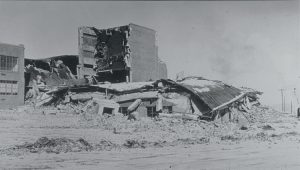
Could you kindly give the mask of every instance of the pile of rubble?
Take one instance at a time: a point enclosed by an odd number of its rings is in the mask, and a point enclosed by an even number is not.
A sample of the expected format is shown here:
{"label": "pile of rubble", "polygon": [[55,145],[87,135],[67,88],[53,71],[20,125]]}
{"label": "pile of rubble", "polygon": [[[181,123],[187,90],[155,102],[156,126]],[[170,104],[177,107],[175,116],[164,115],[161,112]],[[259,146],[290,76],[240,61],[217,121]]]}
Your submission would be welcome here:
{"label": "pile of rubble", "polygon": [[[193,120],[214,120],[220,118],[226,118],[233,120],[237,111],[250,112],[253,105],[259,105],[258,96],[263,93],[249,88],[238,88],[224,83],[220,81],[210,80],[200,77],[186,77],[179,81],[175,81],[168,79],[161,79],[156,81],[148,82],[117,83],[99,82],[92,77],[87,77],[83,79],[79,79],[73,78],[70,69],[58,60],[55,64],[57,71],[47,72],[36,68],[29,64],[27,67],[27,72],[30,76],[29,81],[32,86],[27,86],[28,90],[26,96],[27,103],[32,103],[35,107],[52,105],[59,109],[72,110],[77,113],[91,112],[97,114],[104,115],[102,114],[112,115],[120,113],[128,117],[128,119],[138,119],[142,117],[174,117]],[[60,74],[59,68],[65,70],[66,75]],[[51,84],[52,80],[56,80],[56,85]]]}

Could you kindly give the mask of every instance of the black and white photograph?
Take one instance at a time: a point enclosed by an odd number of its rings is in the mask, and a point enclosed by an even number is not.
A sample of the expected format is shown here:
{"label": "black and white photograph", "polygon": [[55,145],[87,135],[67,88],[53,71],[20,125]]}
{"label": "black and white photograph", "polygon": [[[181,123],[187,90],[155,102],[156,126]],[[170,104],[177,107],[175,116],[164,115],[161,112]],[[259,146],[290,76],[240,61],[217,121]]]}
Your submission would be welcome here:
{"label": "black and white photograph", "polygon": [[289,0],[179,1],[33,1],[8,1],[0,1],[0,169],[25,170],[55,169],[70,170],[243,170],[300,170],[300,0]]}

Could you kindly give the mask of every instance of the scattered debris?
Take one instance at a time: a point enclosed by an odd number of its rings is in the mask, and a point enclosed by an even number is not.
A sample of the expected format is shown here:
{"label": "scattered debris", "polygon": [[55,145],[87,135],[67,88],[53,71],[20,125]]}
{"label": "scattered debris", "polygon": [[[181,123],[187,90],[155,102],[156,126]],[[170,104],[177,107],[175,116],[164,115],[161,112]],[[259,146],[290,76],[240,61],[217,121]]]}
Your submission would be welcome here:
{"label": "scattered debris", "polygon": [[53,153],[58,153],[64,152],[62,153],[71,152],[88,151],[92,149],[92,147],[88,142],[81,138],[77,140],[74,140],[66,138],[52,138],[50,139],[46,137],[40,137],[36,142],[32,143],[26,143],[22,145],[18,145],[8,149],[11,151],[20,150],[24,150],[25,152],[38,153],[42,152]]}
{"label": "scattered debris", "polygon": [[240,130],[246,130],[249,129],[245,126],[242,126],[241,125]]}
{"label": "scattered debris", "polygon": [[261,127],[263,128],[261,129],[266,130],[275,130],[272,126],[268,125],[265,125]]}
{"label": "scattered debris", "polygon": [[127,110],[128,110],[129,114],[137,109],[142,102],[142,100],[140,99],[135,100],[130,106],[129,106]]}
{"label": "scattered debris", "polygon": [[236,137],[235,137],[232,135],[225,135],[227,136],[223,136],[222,135],[221,140],[225,140],[236,141],[240,139]]}

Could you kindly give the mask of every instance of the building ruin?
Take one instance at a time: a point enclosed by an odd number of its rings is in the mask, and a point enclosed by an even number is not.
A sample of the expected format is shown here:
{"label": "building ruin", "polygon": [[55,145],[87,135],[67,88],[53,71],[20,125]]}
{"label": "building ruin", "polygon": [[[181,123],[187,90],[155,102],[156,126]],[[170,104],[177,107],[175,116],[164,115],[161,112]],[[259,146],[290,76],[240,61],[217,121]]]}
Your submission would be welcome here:
{"label": "building ruin", "polygon": [[99,83],[100,82],[108,81],[112,83],[123,82],[130,82],[153,81],[163,78],[167,78],[167,69],[166,64],[161,61],[158,56],[158,48],[156,42],[156,31],[145,27],[133,24],[107,29],[97,29],[93,27],[79,27],[79,58],[78,73],[79,77],[83,77],[86,75],[97,75]]}

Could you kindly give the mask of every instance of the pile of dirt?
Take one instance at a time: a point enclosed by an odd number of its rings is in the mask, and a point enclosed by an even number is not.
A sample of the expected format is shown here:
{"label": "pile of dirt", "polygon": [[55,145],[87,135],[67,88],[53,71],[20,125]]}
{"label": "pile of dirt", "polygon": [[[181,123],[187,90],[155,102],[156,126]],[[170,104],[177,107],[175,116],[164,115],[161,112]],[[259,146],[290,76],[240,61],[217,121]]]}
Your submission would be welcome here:
{"label": "pile of dirt", "polygon": [[110,142],[112,141],[105,140],[101,140],[101,141],[93,146],[93,149],[99,151],[105,150],[109,151],[113,149],[120,149],[121,147],[120,145]]}
{"label": "pile of dirt", "polygon": [[43,152],[50,153],[62,153],[71,152],[90,151],[93,147],[85,140],[81,138],[74,140],[66,138],[52,138],[50,139],[46,137],[42,137],[38,139],[37,140],[37,141],[33,143],[27,143],[10,148],[5,151],[9,151],[14,152],[12,151],[20,152],[24,152],[39,153]]}
{"label": "pile of dirt", "polygon": [[[126,148],[145,148],[153,146],[160,147],[162,147],[161,142],[153,142],[149,142],[144,140],[140,141],[139,140],[129,139],[130,140],[126,140],[126,142],[122,145]],[[164,142],[162,142],[162,143],[166,143]]]}

